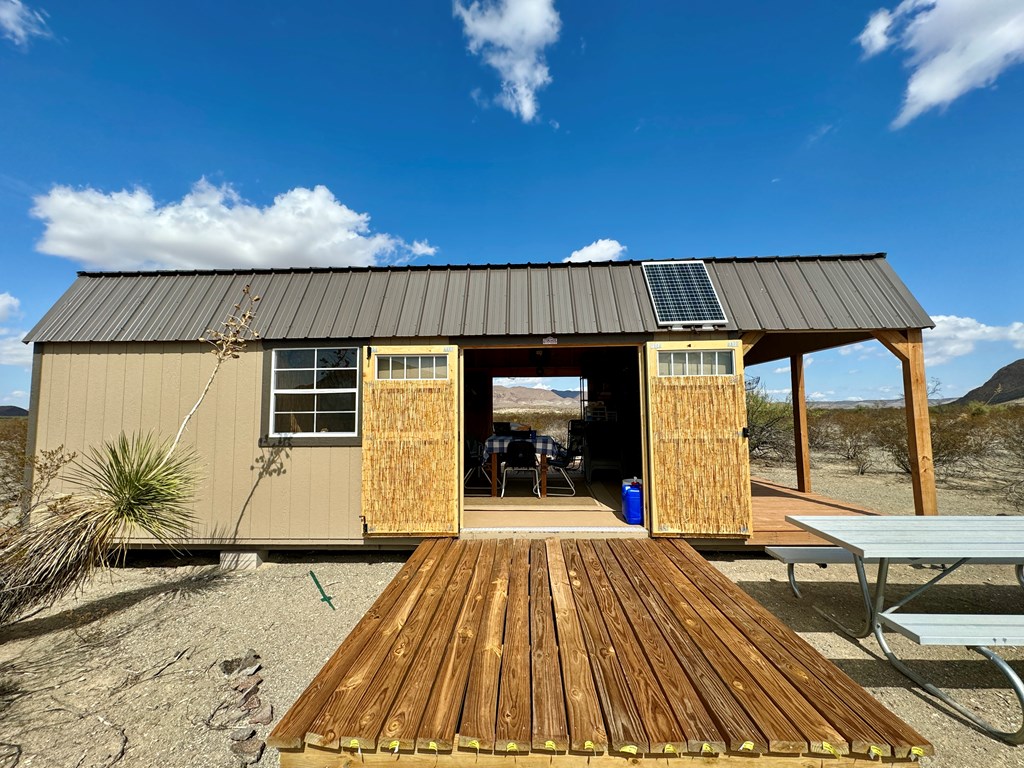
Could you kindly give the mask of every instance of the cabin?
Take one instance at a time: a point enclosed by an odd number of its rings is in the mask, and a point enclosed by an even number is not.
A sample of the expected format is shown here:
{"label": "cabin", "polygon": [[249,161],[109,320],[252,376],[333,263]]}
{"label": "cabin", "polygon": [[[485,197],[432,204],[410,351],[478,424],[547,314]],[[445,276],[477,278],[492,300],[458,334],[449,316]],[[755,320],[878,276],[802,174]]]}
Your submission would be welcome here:
{"label": "cabin", "polygon": [[[253,324],[260,338],[224,367],[186,433],[203,467],[190,548],[255,549],[407,546],[428,537],[516,536],[529,529],[574,536],[615,532],[737,544],[757,537],[746,435],[744,369],[753,364],[782,360],[791,365],[798,487],[792,494],[811,494],[803,375],[805,354],[877,338],[902,362],[916,513],[936,513],[921,330],[934,324],[881,253],[806,257],[730,258],[590,263],[125,272],[83,272],[24,340],[34,344],[29,448],[80,451],[125,431],[172,436],[203,388],[215,362],[200,335],[219,326],[248,285],[260,297]],[[542,481],[513,495],[496,496],[498,460],[469,449],[493,438],[492,384],[496,376],[579,376],[586,397],[568,427],[581,445],[584,480],[573,498],[541,493],[552,471],[545,465]],[[642,480],[642,523],[627,525],[617,501],[624,477]]]}

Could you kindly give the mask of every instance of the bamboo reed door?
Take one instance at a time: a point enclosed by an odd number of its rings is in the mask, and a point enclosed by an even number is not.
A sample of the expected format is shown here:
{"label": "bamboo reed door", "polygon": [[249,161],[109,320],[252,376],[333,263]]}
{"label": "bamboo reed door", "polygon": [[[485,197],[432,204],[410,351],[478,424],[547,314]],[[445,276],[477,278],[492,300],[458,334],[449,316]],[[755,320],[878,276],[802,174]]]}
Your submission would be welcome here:
{"label": "bamboo reed door", "polygon": [[747,423],[741,347],[737,341],[648,342],[646,359],[648,444],[650,453],[648,487],[653,535],[728,536],[749,536],[752,532],[749,457],[743,430]]}
{"label": "bamboo reed door", "polygon": [[455,346],[407,346],[403,347],[372,347],[363,375],[362,513],[368,535],[455,535],[458,531],[458,510],[461,490],[458,403],[458,352]]}

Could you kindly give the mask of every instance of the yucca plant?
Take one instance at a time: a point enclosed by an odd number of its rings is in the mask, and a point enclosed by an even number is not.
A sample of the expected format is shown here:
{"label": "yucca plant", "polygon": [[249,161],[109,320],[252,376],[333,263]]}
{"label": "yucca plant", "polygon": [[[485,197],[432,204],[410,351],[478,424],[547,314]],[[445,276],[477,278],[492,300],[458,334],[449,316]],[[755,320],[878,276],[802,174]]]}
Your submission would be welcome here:
{"label": "yucca plant", "polygon": [[190,533],[192,521],[190,504],[197,477],[195,455],[187,450],[168,453],[168,446],[149,435],[120,436],[92,450],[72,467],[68,480],[76,491],[48,501],[45,511],[39,511],[31,524],[13,531],[0,545],[0,625],[41,604],[52,602],[81,586],[96,571],[120,559],[131,537],[144,533],[173,548]]}
{"label": "yucca plant", "polygon": [[[207,382],[172,440],[161,442],[150,436],[121,436],[87,452],[79,462],[61,446],[33,459],[34,481],[22,506],[29,511],[20,527],[0,530],[0,626],[38,606],[51,603],[81,586],[96,569],[105,567],[123,555],[132,536],[143,533],[174,550],[190,533],[193,521],[190,506],[198,475],[195,451],[180,444],[190,422],[211,389],[222,364],[241,355],[248,340],[260,338],[251,325],[259,298],[246,284],[241,302],[235,304],[219,330],[208,330],[199,340],[210,344],[217,360]],[[73,491],[60,497],[48,494],[48,486],[69,464],[72,468],[67,479]]]}

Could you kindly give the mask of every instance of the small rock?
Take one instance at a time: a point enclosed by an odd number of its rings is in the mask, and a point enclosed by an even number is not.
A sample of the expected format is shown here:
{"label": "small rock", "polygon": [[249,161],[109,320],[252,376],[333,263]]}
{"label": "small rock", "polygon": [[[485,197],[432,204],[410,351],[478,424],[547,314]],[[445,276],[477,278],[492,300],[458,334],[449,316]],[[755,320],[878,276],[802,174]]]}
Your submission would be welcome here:
{"label": "small rock", "polygon": [[253,649],[249,649],[245,655],[237,658],[229,659],[225,660],[220,663],[220,667],[225,676],[230,676],[241,670],[245,670],[255,664],[258,667],[257,661],[261,658]]}
{"label": "small rock", "polygon": [[257,695],[250,695],[247,699],[243,699],[240,703],[240,708],[245,711],[252,712],[260,709],[262,703],[260,697]]}
{"label": "small rock", "polygon": [[257,662],[257,663],[239,670],[237,674],[244,677],[252,676],[261,668],[261,664]]}
{"label": "small rock", "polygon": [[229,737],[232,741],[238,742],[247,740],[255,735],[255,729],[247,727],[241,727],[235,729],[230,732]]}
{"label": "small rock", "polygon": [[230,748],[233,753],[243,758],[246,764],[251,764],[258,762],[262,756],[266,744],[255,736],[244,741],[233,743]]}
{"label": "small rock", "polygon": [[249,687],[244,690],[241,695],[239,701],[239,705],[244,707],[245,703],[258,692],[259,684],[257,684]]}
{"label": "small rock", "polygon": [[251,716],[248,722],[252,724],[256,724],[267,725],[273,720],[273,706],[268,702]]}
{"label": "small rock", "polygon": [[256,686],[263,682],[262,676],[255,674],[243,678],[239,678],[232,682],[232,687],[238,691],[243,691],[251,687]]}

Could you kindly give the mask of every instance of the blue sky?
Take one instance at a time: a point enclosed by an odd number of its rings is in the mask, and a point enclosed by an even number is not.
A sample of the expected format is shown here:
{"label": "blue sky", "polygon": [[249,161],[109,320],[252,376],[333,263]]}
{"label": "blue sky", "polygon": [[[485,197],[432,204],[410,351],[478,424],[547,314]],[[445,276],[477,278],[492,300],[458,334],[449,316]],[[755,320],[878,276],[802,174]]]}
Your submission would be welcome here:
{"label": "blue sky", "polygon": [[[0,402],[27,405],[29,352],[19,339],[72,282],[76,269],[553,261],[594,258],[664,258],[883,251],[940,327],[927,336],[928,372],[949,396],[961,394],[1024,353],[1022,306],[1024,215],[1024,0],[872,0],[868,2],[576,2],[544,0],[465,2],[135,3],[0,0]],[[813,356],[807,371],[808,393],[818,399],[895,397],[902,388],[896,359],[875,343]],[[781,364],[751,368],[777,396],[785,396],[790,378]]]}

